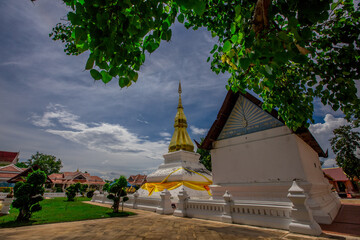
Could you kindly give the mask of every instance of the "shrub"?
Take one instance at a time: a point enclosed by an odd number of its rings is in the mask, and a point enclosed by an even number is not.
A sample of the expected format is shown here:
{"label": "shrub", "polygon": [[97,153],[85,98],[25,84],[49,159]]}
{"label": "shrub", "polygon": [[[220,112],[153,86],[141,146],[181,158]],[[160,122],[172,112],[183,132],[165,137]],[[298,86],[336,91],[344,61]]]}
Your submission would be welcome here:
{"label": "shrub", "polygon": [[12,204],[12,206],[19,209],[19,214],[16,221],[28,221],[30,218],[33,212],[40,211],[41,209],[39,202],[43,200],[44,186],[46,179],[46,173],[40,170],[36,170],[29,174],[26,179],[26,182],[17,182],[14,187],[14,195],[15,199]]}
{"label": "shrub", "polygon": [[71,184],[66,190],[67,201],[74,201],[75,197],[77,192],[79,192],[79,187],[78,183],[76,184]]}
{"label": "shrub", "polygon": [[60,187],[56,187],[56,192],[63,192],[62,188]]}
{"label": "shrub", "polygon": [[84,196],[84,195],[88,188],[88,185],[87,184],[83,184],[83,186],[82,184],[79,190],[81,195]]}
{"label": "shrub", "polygon": [[94,191],[92,190],[90,191],[88,191],[86,195],[88,198],[92,198],[94,194]]}
{"label": "shrub", "polygon": [[[114,213],[117,213],[118,211],[120,200],[121,197],[125,198],[127,194],[126,191],[127,181],[125,177],[124,176],[120,176],[120,178],[115,180],[115,182],[111,184],[108,190],[109,194],[110,193],[107,197],[108,198],[112,200],[113,200],[113,204],[112,208]],[[122,210],[123,212],[123,207]]]}

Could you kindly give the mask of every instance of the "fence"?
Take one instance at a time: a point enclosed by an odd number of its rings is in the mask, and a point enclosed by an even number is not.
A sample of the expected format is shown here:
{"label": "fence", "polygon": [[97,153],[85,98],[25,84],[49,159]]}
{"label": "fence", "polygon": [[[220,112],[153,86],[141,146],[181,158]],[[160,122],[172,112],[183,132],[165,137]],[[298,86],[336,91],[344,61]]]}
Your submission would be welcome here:
{"label": "fence", "polygon": [[[303,189],[299,187],[295,180],[288,192],[288,196],[289,202],[251,201],[234,201],[230,193],[226,191],[223,196],[223,200],[210,200],[190,199],[185,190],[181,189],[178,195],[178,200],[175,211],[172,209],[171,194],[165,189],[160,195],[161,198],[139,197],[137,193],[133,194],[128,201],[124,205],[128,207],[152,211],[155,211],[160,214],[172,214],[179,217],[188,217],[205,219],[230,223],[235,223],[282,229],[288,230],[291,232],[304,234],[317,235],[321,235],[321,228],[314,220],[311,211],[306,203],[307,197]],[[98,194],[93,197],[92,201],[101,202],[104,195]]]}

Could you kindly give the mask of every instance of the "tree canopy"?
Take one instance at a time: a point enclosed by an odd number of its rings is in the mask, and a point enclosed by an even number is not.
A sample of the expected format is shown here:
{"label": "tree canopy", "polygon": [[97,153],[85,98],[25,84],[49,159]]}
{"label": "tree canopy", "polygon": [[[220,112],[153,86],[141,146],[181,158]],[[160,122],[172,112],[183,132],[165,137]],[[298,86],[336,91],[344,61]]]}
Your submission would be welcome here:
{"label": "tree canopy", "polygon": [[354,125],[341,126],[333,131],[334,137],[330,139],[332,148],[336,156],[336,162],[343,170],[350,179],[354,179],[355,178],[360,179],[360,132],[355,130],[357,123],[354,127]]}
{"label": "tree canopy", "polygon": [[62,164],[61,160],[52,155],[48,155],[41,153],[37,152],[36,154],[31,156],[31,158],[27,160],[26,164],[29,168],[30,167],[34,165],[38,165],[46,174],[47,175],[49,175],[53,173],[59,173],[60,169],[63,167]]}
{"label": "tree canopy", "polygon": [[324,105],[330,105],[334,110],[341,109],[348,120],[360,118],[360,100],[357,96],[355,81],[359,80],[360,68],[360,17],[359,6],[354,6],[353,0],[324,0],[320,1],[302,0],[285,1],[281,0],[233,0],[229,1],[219,0],[154,0],[150,1],[140,0],[63,0],[70,10],[64,23],[57,24],[50,35],[55,40],[60,40],[65,43],[65,52],[74,56],[89,51],[89,57],[85,66],[95,80],[101,80],[106,83],[116,78],[121,88],[129,86],[138,79],[138,73],[145,60],[145,52],[152,53],[160,46],[161,41],[170,41],[172,34],[171,26],[177,20],[187,28],[197,29],[205,26],[218,41],[210,52],[211,69],[217,74],[227,72],[231,74],[226,88],[235,91],[253,90],[264,100],[263,108],[267,110],[277,108],[280,116],[290,128],[295,129],[313,122],[314,100],[319,98]]}

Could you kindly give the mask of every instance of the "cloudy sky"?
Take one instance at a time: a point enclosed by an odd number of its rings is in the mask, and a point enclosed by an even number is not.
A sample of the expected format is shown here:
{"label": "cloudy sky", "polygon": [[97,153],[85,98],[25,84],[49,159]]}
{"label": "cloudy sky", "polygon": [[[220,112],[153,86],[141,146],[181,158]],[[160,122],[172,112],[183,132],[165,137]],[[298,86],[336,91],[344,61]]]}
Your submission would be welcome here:
{"label": "cloudy sky", "polygon": [[[181,24],[174,24],[171,43],[163,42],[158,50],[146,58],[146,64],[142,67],[137,83],[126,89],[120,89],[115,81],[105,85],[101,82],[95,82],[84,68],[88,53],[77,56],[67,56],[63,51],[63,43],[52,41],[48,35],[53,27],[66,16],[67,8],[60,0],[37,0],[34,5],[30,0],[19,0],[15,1],[0,1],[0,151],[20,151],[20,159],[24,161],[37,152],[54,155],[63,161],[63,171],[74,171],[78,169],[109,179],[123,175],[152,172],[163,160],[162,155],[166,152],[172,133],[178,98],[177,90],[179,79],[182,83],[184,110],[188,120],[190,137],[197,140],[205,135],[213,122],[226,94],[227,75],[217,75],[210,70],[210,65],[206,61],[213,44],[217,41],[205,30],[186,30]],[[334,128],[346,123],[340,112],[335,112],[315,101],[315,117],[316,123],[309,128],[324,150],[329,149],[330,153],[326,166],[332,166],[334,157],[328,141]]]}

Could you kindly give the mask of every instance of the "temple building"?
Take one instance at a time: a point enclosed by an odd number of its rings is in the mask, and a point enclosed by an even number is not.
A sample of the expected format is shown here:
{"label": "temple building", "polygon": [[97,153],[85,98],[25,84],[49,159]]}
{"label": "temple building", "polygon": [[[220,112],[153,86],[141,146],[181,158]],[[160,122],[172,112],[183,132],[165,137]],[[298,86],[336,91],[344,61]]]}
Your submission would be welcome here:
{"label": "temple building", "polygon": [[327,157],[308,129],[304,127],[299,128],[295,132],[288,128],[275,110],[268,112],[261,108],[262,102],[250,94],[236,93],[229,91],[218,114],[216,119],[209,131],[200,148],[211,150],[213,181],[213,185],[210,186],[214,200],[223,198],[223,194],[227,191],[231,194],[234,201],[256,202],[276,206],[291,204],[287,193],[295,180],[300,188],[302,188],[307,196],[307,204],[316,223],[330,224],[336,216],[340,206],[340,202],[331,191],[331,186],[323,174],[319,157]]}
{"label": "temple building", "polygon": [[145,196],[160,197],[160,192],[166,189],[170,192],[174,199],[176,199],[179,191],[184,190],[193,198],[202,198],[209,199],[211,195],[209,187],[212,183],[212,176],[210,171],[209,171],[199,162],[200,154],[194,152],[194,146],[187,131],[187,121],[181,99],[182,90],[180,81],[178,90],[179,98],[176,116],[175,115],[174,132],[169,145],[169,152],[163,155],[164,159],[164,163],[160,165],[156,171],[147,176],[147,182],[137,192],[141,197]]}
{"label": "temple building", "polygon": [[52,183],[51,187],[54,188],[54,187],[58,187],[63,189],[63,191],[72,184],[80,183],[83,184],[87,184],[90,189],[93,189],[102,190],[103,186],[105,183],[100,177],[96,176],[92,176],[88,173],[84,173],[78,170],[76,172],[72,172],[54,173],[48,176],[51,179]]}

